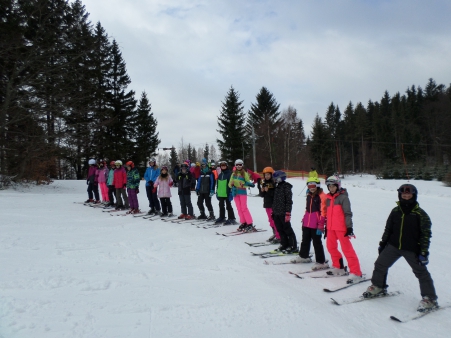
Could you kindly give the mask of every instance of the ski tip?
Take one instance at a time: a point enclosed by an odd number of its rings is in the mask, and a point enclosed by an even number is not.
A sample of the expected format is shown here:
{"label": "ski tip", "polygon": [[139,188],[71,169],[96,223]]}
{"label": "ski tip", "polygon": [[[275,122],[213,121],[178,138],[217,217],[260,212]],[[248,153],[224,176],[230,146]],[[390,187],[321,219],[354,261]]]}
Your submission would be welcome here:
{"label": "ski tip", "polygon": [[403,321],[394,316],[390,316],[390,320],[391,319],[397,322],[401,322]]}
{"label": "ski tip", "polygon": [[[330,289],[324,288],[323,291],[326,292],[332,292]],[[335,302],[337,301],[333,300],[333,298],[331,298],[331,299]]]}
{"label": "ski tip", "polygon": [[269,262],[265,260],[263,263],[263,264],[267,265],[271,264]]}
{"label": "ski tip", "polygon": [[[339,305],[341,304],[337,302],[334,298],[330,298],[333,303],[333,304],[338,305]],[[325,288],[324,290],[326,290]]]}

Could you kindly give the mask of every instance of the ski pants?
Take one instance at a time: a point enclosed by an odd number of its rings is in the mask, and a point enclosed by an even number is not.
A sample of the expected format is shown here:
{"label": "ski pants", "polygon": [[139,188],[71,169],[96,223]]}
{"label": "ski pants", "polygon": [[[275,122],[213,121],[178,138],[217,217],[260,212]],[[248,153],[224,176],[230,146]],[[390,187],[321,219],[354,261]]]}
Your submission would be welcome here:
{"label": "ski pants", "polygon": [[110,204],[114,204],[115,198],[115,194],[116,190],[114,186],[115,185],[108,185],[108,193]]}
{"label": "ski pants", "polygon": [[[124,188],[116,188],[116,207],[125,207],[127,210],[129,207],[129,201],[126,193],[126,189]],[[123,197],[123,201],[122,199]]]}
{"label": "ski pants", "polygon": [[227,208],[228,219],[235,219],[235,216],[233,208],[231,202],[228,197],[218,197],[219,205],[219,218],[221,218],[225,219],[225,211]]}
{"label": "ski pants", "polygon": [[129,204],[131,209],[139,209],[139,205],[137,196],[136,189],[134,188],[127,188],[127,191],[129,200]]}
{"label": "ski pants", "polygon": [[272,218],[272,208],[265,208],[268,218],[269,223],[271,228],[272,228],[273,232],[277,239],[280,239],[280,234],[279,234],[274,222],[274,220]]}
{"label": "ski pants", "polygon": [[93,199],[93,195],[95,196],[95,200],[99,201],[100,199],[99,195],[98,184],[96,183],[89,183],[88,186],[87,190],[89,199]]}
{"label": "ski pants", "polygon": [[325,255],[323,246],[322,241],[322,235],[316,235],[317,228],[302,227],[302,239],[300,247],[300,251],[299,256],[302,258],[307,258],[309,257],[311,241],[313,245],[315,253],[315,259],[317,263],[325,263]]}
{"label": "ski pants", "polygon": [[172,213],[173,211],[172,205],[171,201],[169,197],[164,197],[166,198],[160,198],[161,205],[163,214]]}
{"label": "ski pants", "polygon": [[210,198],[209,193],[200,193],[198,196],[197,205],[201,213],[205,213],[205,209],[203,205],[204,200],[206,205],[207,209],[210,213],[213,213],[213,209],[211,201],[211,196]]}
{"label": "ski pants", "polygon": [[161,207],[160,208],[160,203],[158,197],[157,192],[152,193],[153,187],[153,182],[152,185],[148,186],[146,186],[146,193],[149,203],[149,207],[157,211],[160,211]]}
{"label": "ski pants", "polygon": [[285,248],[291,247],[293,248],[297,248],[297,241],[296,236],[292,228],[291,223],[292,222],[285,222],[285,214],[281,215],[277,215],[273,214],[275,224],[280,236],[280,241],[281,245]]}
{"label": "ski pants", "polygon": [[380,287],[386,287],[386,280],[389,268],[402,256],[410,266],[412,270],[419,282],[421,297],[428,296],[432,299],[436,299],[437,297],[433,281],[430,274],[427,269],[427,267],[419,264],[418,255],[411,251],[401,250],[388,243],[386,246],[378,257],[374,265],[374,269],[371,281],[373,285]]}
{"label": "ski pants", "polygon": [[350,237],[346,236],[345,237],[346,231],[332,230],[327,230],[327,238],[326,242],[327,248],[331,256],[332,262],[333,267],[340,268],[340,259],[342,259],[342,254],[338,250],[338,242],[340,242],[340,245],[347,262],[349,268],[349,272],[355,275],[360,276],[362,275],[359,260],[351,242]]}
{"label": "ski pants", "polygon": [[193,211],[193,207],[191,201],[191,194],[187,195],[179,195],[181,210],[182,214],[194,216]]}
{"label": "ski pants", "polygon": [[108,189],[108,188],[105,182],[100,182],[99,185],[103,201],[109,202]]}
{"label": "ski pants", "polygon": [[235,204],[237,208],[239,217],[239,220],[241,224],[245,223],[249,225],[254,223],[251,215],[247,206],[247,195],[235,195],[234,200],[235,200]]}

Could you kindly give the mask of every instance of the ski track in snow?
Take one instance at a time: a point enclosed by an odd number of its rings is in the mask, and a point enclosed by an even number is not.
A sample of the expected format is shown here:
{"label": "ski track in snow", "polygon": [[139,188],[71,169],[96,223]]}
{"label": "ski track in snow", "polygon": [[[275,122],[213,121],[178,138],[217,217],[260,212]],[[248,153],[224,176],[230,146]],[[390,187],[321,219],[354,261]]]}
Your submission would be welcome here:
{"label": "ski track in snow", "polygon": [[[400,316],[414,312],[420,298],[418,283],[409,266],[401,259],[390,269],[388,281],[390,291],[401,290],[402,296],[335,307],[323,289],[344,283],[345,278],[327,279],[296,278],[286,272],[308,270],[312,264],[264,265],[262,259],[249,253],[256,250],[243,243],[264,241],[271,235],[270,231],[234,237],[216,236],[216,231],[222,233],[234,231],[236,227],[198,228],[189,222],[178,224],[128,217],[111,217],[99,209],[73,203],[87,198],[85,181],[57,181],[50,185],[0,191],[0,338],[33,337],[284,337],[296,335],[315,337],[422,337],[426,336],[448,337],[451,327],[446,310],[431,314],[419,320],[403,324],[390,321],[389,315]],[[356,176],[342,179],[343,187],[347,188],[351,201],[356,238],[353,243],[360,260],[363,272],[370,276],[386,220],[397,199],[396,190],[405,180],[377,180],[371,175]],[[450,273],[442,265],[451,260],[451,229],[443,212],[449,209],[451,190],[438,182],[412,181],[419,191],[419,202],[433,221],[429,267],[441,302],[451,301],[447,292]],[[301,219],[305,209],[305,179],[289,179],[293,186],[294,207],[292,214],[292,225],[300,242],[301,238]],[[258,227],[270,230],[261,198],[248,198],[249,209]],[[337,299],[359,296],[369,284],[363,283],[333,294]],[[180,212],[177,190],[172,188],[174,213]],[[142,211],[148,211],[146,195],[142,193],[138,195]],[[193,208],[197,214],[197,196],[192,194]],[[285,261],[291,257],[275,257],[266,260]],[[218,217],[217,200],[213,197],[212,202]]]}

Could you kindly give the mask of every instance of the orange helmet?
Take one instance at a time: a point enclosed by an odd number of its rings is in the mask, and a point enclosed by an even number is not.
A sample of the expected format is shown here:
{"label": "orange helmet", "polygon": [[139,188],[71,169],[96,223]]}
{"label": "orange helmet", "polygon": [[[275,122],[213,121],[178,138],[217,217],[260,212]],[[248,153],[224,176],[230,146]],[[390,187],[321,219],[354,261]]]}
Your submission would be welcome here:
{"label": "orange helmet", "polygon": [[128,163],[127,161],[125,165],[127,166],[131,166],[129,167],[134,168],[134,163],[131,161],[128,161]]}
{"label": "orange helmet", "polygon": [[114,160],[110,162],[110,166],[113,166],[114,168],[115,164],[115,161]]}
{"label": "orange helmet", "polygon": [[272,174],[276,171],[271,167],[265,167],[263,170],[263,174],[268,173]]}

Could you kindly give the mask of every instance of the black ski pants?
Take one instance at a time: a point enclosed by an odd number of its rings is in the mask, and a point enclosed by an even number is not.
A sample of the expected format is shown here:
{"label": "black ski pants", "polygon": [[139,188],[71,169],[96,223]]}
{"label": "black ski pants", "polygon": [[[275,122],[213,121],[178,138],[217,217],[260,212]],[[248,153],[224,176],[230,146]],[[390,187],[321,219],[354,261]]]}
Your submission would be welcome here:
{"label": "black ski pants", "polygon": [[205,213],[205,209],[203,204],[205,200],[205,204],[207,208],[207,210],[211,213],[213,213],[213,209],[211,201],[211,196],[210,198],[209,193],[200,193],[198,196],[197,205],[199,209],[200,213]]}
{"label": "black ski pants", "polygon": [[191,194],[187,195],[179,195],[181,210],[182,214],[194,216],[192,203],[191,202]]}
{"label": "black ski pants", "polygon": [[116,190],[114,186],[115,185],[108,185],[108,194],[110,202],[111,205],[115,204],[115,190]]}
{"label": "black ski pants", "polygon": [[87,190],[89,199],[93,199],[93,195],[95,196],[95,200],[99,201],[100,200],[99,193],[98,184],[96,183],[89,183],[88,186]]}
{"label": "black ski pants", "polygon": [[402,256],[410,266],[413,272],[419,281],[421,296],[428,296],[433,299],[437,298],[433,281],[430,274],[427,269],[427,267],[419,264],[418,255],[411,251],[401,250],[388,243],[378,257],[374,265],[374,269],[371,281],[373,285],[377,286],[382,288],[386,286],[386,281],[389,268]]}
{"label": "black ski pants", "polygon": [[299,255],[302,258],[309,258],[311,241],[313,245],[315,253],[315,259],[317,263],[325,263],[325,255],[323,246],[322,241],[322,235],[317,235],[316,233],[317,229],[305,227],[302,227],[302,238]]}
{"label": "black ski pants", "polygon": [[297,241],[296,236],[292,228],[291,223],[292,222],[285,222],[285,215],[277,215],[273,214],[273,219],[280,236],[281,242],[280,241],[282,247],[286,248],[290,247],[295,248],[297,247]]}
{"label": "black ski pants", "polygon": [[161,205],[162,209],[162,213],[165,214],[174,212],[173,211],[172,204],[170,198],[160,198]]}
{"label": "black ski pants", "polygon": [[154,188],[153,185],[153,181],[152,183],[151,181],[152,185],[148,186],[146,186],[146,193],[149,203],[149,207],[154,210],[156,211],[160,211],[161,207],[160,208],[160,203],[158,197],[157,192],[152,192]]}
{"label": "black ski pants", "polygon": [[225,219],[225,211],[227,208],[228,219],[235,219],[234,211],[232,206],[231,202],[228,197],[218,197],[219,205],[219,218],[221,218]]}

